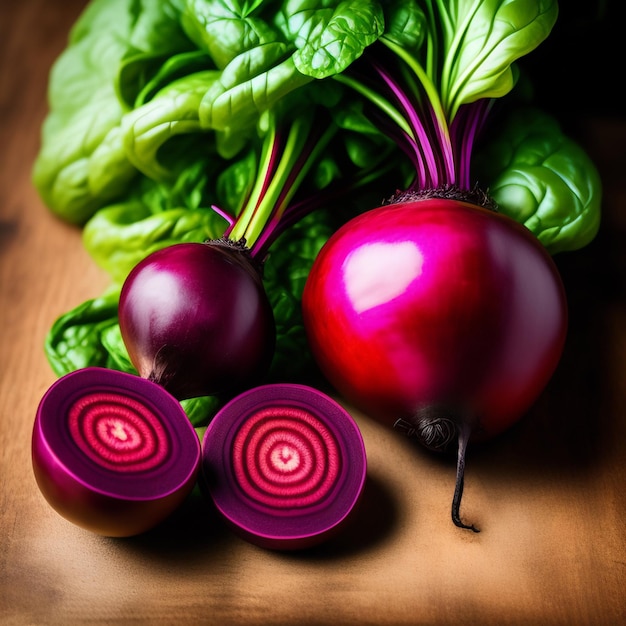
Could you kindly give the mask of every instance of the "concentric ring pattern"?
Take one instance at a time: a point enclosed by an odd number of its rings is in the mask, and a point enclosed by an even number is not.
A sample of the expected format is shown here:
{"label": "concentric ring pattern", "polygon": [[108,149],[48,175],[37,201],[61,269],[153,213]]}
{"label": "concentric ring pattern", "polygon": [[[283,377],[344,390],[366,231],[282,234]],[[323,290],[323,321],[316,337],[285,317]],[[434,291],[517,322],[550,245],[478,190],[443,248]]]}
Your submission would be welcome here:
{"label": "concentric ring pattern", "polygon": [[162,423],[147,404],[115,392],[98,391],[82,395],[68,409],[68,429],[73,440],[83,453],[93,462],[105,468],[121,472],[146,472],[159,467],[169,455],[171,450],[170,438]]}
{"label": "concentric ring pattern", "polygon": [[336,483],[341,467],[341,460],[337,441],[327,427],[311,413],[302,407],[267,407],[250,414],[234,439],[232,454],[233,469],[238,485],[248,498],[265,506],[280,508],[299,508],[316,504],[323,500]]}

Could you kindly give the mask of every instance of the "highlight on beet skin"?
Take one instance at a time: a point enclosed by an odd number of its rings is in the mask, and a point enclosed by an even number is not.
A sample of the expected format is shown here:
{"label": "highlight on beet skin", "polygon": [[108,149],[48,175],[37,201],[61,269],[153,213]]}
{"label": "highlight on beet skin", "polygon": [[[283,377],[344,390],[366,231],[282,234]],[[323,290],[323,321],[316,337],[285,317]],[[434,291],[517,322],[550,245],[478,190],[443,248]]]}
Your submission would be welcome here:
{"label": "highlight on beet skin", "polygon": [[344,524],[360,498],[366,479],[366,456],[362,436],[355,421],[339,404],[323,393],[307,386],[294,384],[270,384],[249,390],[230,401],[213,418],[204,435],[202,446],[202,473],[205,487],[218,510],[235,532],[250,542],[265,548],[284,550],[304,549],[318,544],[334,535]]}
{"label": "highlight on beet skin", "polygon": [[32,439],[32,459],[35,478],[44,497],[59,514],[79,526],[106,536],[132,536],[150,529],[168,517],[182,502],[194,487],[199,469],[201,451],[198,436],[178,401],[157,384],[127,373],[95,367],[88,367],[68,374],[56,381],[44,395],[37,410]]}

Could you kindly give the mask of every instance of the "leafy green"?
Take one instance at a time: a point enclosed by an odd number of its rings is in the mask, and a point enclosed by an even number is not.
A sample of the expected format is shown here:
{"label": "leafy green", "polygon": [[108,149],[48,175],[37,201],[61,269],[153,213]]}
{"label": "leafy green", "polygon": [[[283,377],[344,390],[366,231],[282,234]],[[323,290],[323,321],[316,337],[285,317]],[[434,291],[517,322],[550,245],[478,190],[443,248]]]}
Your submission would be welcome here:
{"label": "leafy green", "polygon": [[[121,101],[131,108],[135,105],[136,99],[142,90],[155,74],[159,73],[163,64],[168,66],[172,57],[178,58],[192,51],[193,45],[186,36],[180,24],[182,12],[184,11],[185,0],[142,0],[128,3],[127,10],[131,20],[131,29],[128,36],[127,47],[119,66],[116,85]],[[94,3],[99,6],[102,0]]]}
{"label": "leafy green", "polygon": [[300,382],[311,379],[313,369],[311,360],[304,357],[308,352],[308,346],[302,319],[301,304],[302,292],[311,267],[319,251],[333,231],[333,220],[329,213],[322,211],[307,216],[296,224],[276,242],[264,266],[264,284],[274,312],[278,340],[279,342],[270,373],[271,380],[286,382]]}
{"label": "leafy green", "polygon": [[338,4],[320,0],[281,3],[272,1],[242,2],[229,0],[92,0],[74,27],[68,45],[52,68],[49,93],[50,111],[42,130],[42,146],[34,167],[33,180],[46,204],[64,219],[81,225],[99,209],[125,197],[138,174],[156,180],[174,179],[182,169],[170,153],[191,150],[232,158],[245,148],[260,115],[289,94],[314,80],[342,71],[383,33],[382,13],[376,0],[346,0]]}
{"label": "leafy green", "polygon": [[[483,98],[498,98],[507,94],[514,86],[514,78],[511,63],[535,49],[549,34],[557,19],[558,9],[556,0],[436,0],[439,15],[438,23],[441,27],[441,39],[436,43],[432,41],[431,46],[441,50],[442,62],[439,86],[444,109],[451,121],[461,106]],[[432,27],[431,33],[436,32]]]}
{"label": "leafy green", "polygon": [[137,108],[149,101],[170,83],[180,78],[213,69],[215,68],[207,56],[202,50],[192,50],[175,54],[158,65],[153,73],[147,75],[140,85],[132,106]]}
{"label": "leafy green", "polygon": [[384,7],[385,13],[385,27],[384,38],[400,46],[407,51],[416,55],[424,42],[428,26],[426,14],[418,0],[408,0],[404,2],[397,2],[385,3]]}
{"label": "leafy green", "polygon": [[[227,19],[235,22],[230,26],[240,35],[238,52],[220,60],[224,63],[221,76],[206,93],[200,107],[200,120],[203,127],[229,132],[255,123],[259,115],[289,94],[316,79],[326,78],[342,71],[361,55],[363,50],[383,34],[384,23],[379,3],[373,0],[351,0],[335,3],[324,0],[289,0],[271,20],[275,23],[262,22],[258,14],[253,15],[246,4],[243,11],[238,2],[224,1],[216,4],[232,8]],[[222,48],[223,31],[219,27],[221,20],[204,21],[206,49]],[[253,9],[275,4],[256,2]],[[197,0],[195,4],[208,5],[212,2]],[[232,46],[226,44],[226,49],[236,48],[234,41]]]}
{"label": "leafy green", "polygon": [[[33,180],[46,204],[63,218],[73,223],[83,223],[99,208],[123,194],[136,174],[136,170],[126,156],[119,124],[128,107],[129,83],[138,87],[143,77],[138,65],[141,57],[144,70],[157,59],[164,59],[190,46],[180,28],[179,7],[172,0],[144,0],[140,3],[129,0],[96,0],[89,4],[72,29],[67,46],[51,70],[48,95],[50,111],[42,130],[42,146],[33,170]],[[128,68],[132,61],[134,71]]]}
{"label": "leafy green", "polygon": [[62,315],[55,321],[46,337],[45,351],[50,364],[56,375],[61,376],[77,369],[92,366],[98,366],[116,369],[117,359],[112,357],[108,349],[102,344],[101,337],[106,330],[117,323],[117,307],[119,299],[119,291],[111,290],[100,297],[88,300],[72,310]]}
{"label": "leafy green", "polygon": [[476,161],[477,167],[491,184],[489,191],[503,213],[526,225],[539,239],[551,254],[583,247],[595,237],[600,223],[601,181],[596,167],[581,147],[565,135],[557,121],[547,114],[534,108],[526,107],[512,112],[490,142],[484,147]]}
{"label": "leafy green", "polygon": [[175,243],[191,241],[200,241],[221,236],[225,227],[225,221],[210,208],[206,196],[211,173],[206,160],[201,159],[189,165],[175,181],[157,182],[147,179],[139,179],[127,196],[126,200],[100,209],[85,225],[83,232],[83,243],[95,262],[109,274],[115,284],[120,284],[135,265],[151,252]]}
{"label": "leafy green", "polygon": [[[176,163],[169,169],[159,159],[160,151],[169,140],[178,135],[189,135],[202,132],[199,119],[199,105],[209,86],[216,80],[218,74],[214,69],[189,75],[172,82],[155,94],[153,99],[123,116],[121,123],[121,131],[124,142],[123,146],[127,159],[144,175],[154,180],[166,180],[174,177],[181,168]],[[204,138],[204,148],[208,142]]]}
{"label": "leafy green", "polygon": [[217,411],[221,405],[219,398],[210,396],[202,396],[200,397],[192,398],[181,401],[181,405],[187,416],[192,424],[197,427],[206,426],[212,417]]}
{"label": "leafy green", "polygon": [[151,214],[141,202],[132,202],[104,208],[100,211],[87,223],[84,235],[85,246],[97,264],[110,274],[114,281],[118,282],[124,279],[133,267],[149,254],[161,248],[180,242],[201,242],[207,239],[220,237],[223,230],[215,213],[210,210],[189,211],[185,209],[173,209],[157,214]]}
{"label": "leafy green", "polygon": [[252,2],[232,0],[188,0],[186,10],[182,16],[182,26],[189,37],[199,49],[204,50],[211,58],[218,69],[222,70],[243,52],[261,48],[267,44],[275,44],[282,48],[283,55],[287,50],[286,41],[282,41],[276,29],[271,23],[272,10],[263,11],[264,5],[273,4],[259,0]]}
{"label": "leafy green", "polygon": [[277,20],[282,30],[296,46],[293,58],[295,67],[300,73],[318,79],[326,78],[344,70],[361,55],[364,49],[378,39],[384,29],[384,19],[380,4],[371,0],[345,0],[340,2],[303,0],[288,0],[283,6]]}

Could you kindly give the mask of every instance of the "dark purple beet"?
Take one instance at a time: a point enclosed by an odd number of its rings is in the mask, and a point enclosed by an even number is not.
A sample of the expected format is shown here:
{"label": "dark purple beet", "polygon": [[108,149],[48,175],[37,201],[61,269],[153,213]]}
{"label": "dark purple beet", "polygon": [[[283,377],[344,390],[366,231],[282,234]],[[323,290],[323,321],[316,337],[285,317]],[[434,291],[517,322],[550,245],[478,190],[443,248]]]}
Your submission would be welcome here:
{"label": "dark purple beet", "polygon": [[119,320],[122,336],[132,362],[142,377],[158,383],[178,399],[238,391],[258,382],[271,363],[275,341],[275,324],[272,310],[259,273],[245,248],[226,239],[203,243],[186,243],[176,244],[152,253],[133,269],[123,285],[119,306]]}
{"label": "dark purple beet", "polygon": [[341,528],[360,498],[366,478],[366,454],[361,434],[354,420],[339,404],[321,392],[303,385],[273,384],[255,388],[238,396],[222,408],[211,421],[203,439],[202,466],[205,485],[216,506],[234,531],[252,543],[266,548],[288,550],[307,548],[328,539]]}
{"label": "dark purple beet", "polygon": [[57,512],[70,521],[93,532],[108,536],[132,536],[148,530],[163,520],[179,506],[195,485],[200,462],[200,442],[194,429],[179,403],[158,385],[136,376],[116,371],[93,367],[75,371],[57,380],[48,390],[39,404],[32,436],[32,459],[35,477],[42,494]]}

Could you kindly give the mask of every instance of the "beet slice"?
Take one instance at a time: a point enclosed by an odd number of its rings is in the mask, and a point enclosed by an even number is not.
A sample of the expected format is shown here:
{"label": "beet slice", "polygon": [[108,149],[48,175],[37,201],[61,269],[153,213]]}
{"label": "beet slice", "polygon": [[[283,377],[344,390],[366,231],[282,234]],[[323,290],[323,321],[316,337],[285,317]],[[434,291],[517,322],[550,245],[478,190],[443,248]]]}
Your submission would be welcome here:
{"label": "beet slice", "polygon": [[59,379],[47,390],[38,407],[32,435],[32,459],[35,478],[44,497],[59,514],[79,526],[106,536],[131,536],[144,532],[160,523],[179,506],[195,485],[200,465],[201,451],[198,436],[178,401],[157,384],[127,373],[95,367],[90,367],[70,373]]}
{"label": "beet slice", "polygon": [[365,483],[367,466],[365,448],[359,428],[347,411],[325,394],[310,387],[294,384],[271,384],[252,389],[234,398],[217,413],[206,430],[202,446],[202,472],[205,486],[217,508],[235,532],[250,542],[265,548],[281,550],[304,549],[318,544],[336,534],[348,518],[360,498]]}

